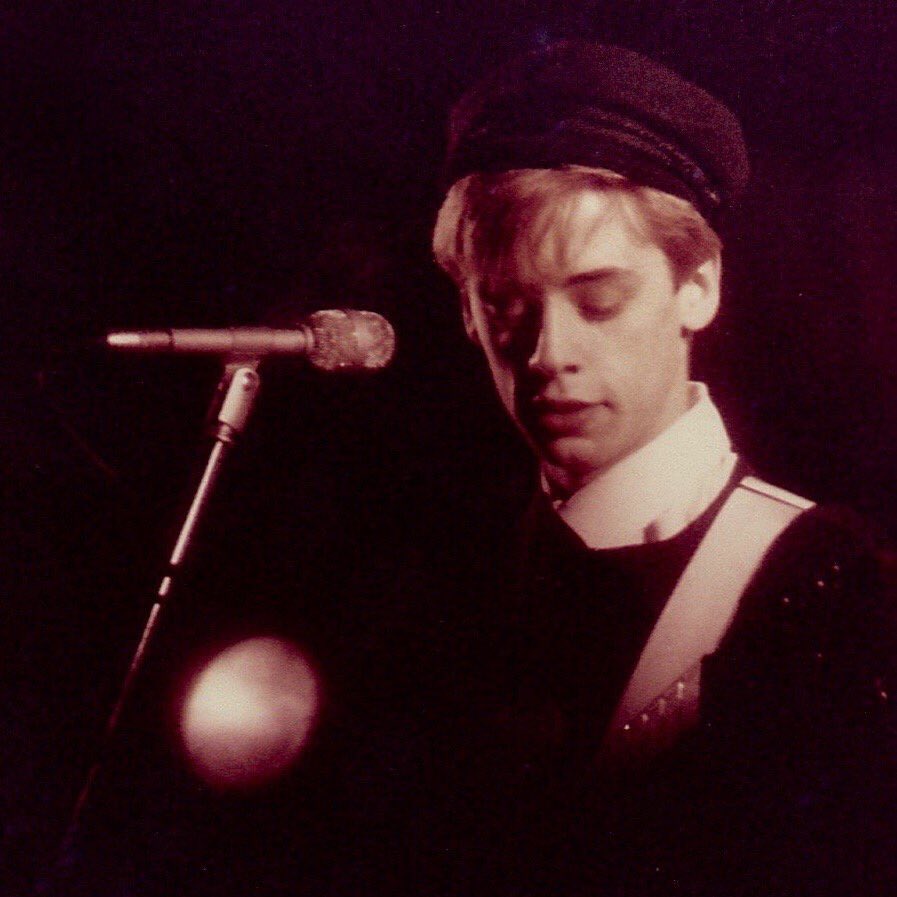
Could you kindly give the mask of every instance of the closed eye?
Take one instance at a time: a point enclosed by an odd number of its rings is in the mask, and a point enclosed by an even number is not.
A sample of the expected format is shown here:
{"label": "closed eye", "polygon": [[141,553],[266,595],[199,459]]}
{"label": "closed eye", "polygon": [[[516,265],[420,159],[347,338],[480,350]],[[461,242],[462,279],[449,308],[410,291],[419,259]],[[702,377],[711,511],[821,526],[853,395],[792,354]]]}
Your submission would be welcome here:
{"label": "closed eye", "polygon": [[526,320],[531,314],[536,304],[533,298],[527,295],[526,291],[521,289],[502,291],[483,291],[480,296],[483,307],[491,322],[503,327],[516,327]]}
{"label": "closed eye", "polygon": [[614,268],[609,271],[589,272],[574,277],[567,281],[567,285],[572,297],[584,319],[591,321],[599,321],[613,318],[622,311],[628,301],[637,292],[638,282],[631,274]]}
{"label": "closed eye", "polygon": [[626,291],[604,284],[575,291],[572,297],[582,317],[588,321],[601,321],[611,319],[621,312],[626,305],[629,295]]}
{"label": "closed eye", "polygon": [[514,290],[482,294],[480,298],[496,347],[504,353],[511,354],[526,353],[525,347],[532,342],[538,332],[541,304],[538,299],[528,296],[525,290]]}

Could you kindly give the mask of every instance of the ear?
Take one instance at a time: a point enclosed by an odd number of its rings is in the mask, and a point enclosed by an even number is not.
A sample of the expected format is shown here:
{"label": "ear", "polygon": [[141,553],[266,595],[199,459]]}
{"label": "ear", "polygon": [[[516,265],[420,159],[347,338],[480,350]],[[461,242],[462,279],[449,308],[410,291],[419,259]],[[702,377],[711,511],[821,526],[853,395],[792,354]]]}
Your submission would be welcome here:
{"label": "ear", "polygon": [[462,316],[467,337],[476,345],[480,347],[481,343],[476,324],[476,318],[469,286],[461,287],[460,295]]}
{"label": "ear", "polygon": [[714,319],[719,309],[720,295],[721,261],[719,255],[715,255],[697,267],[680,286],[677,295],[681,323],[684,330],[690,332],[697,332],[708,326]]}

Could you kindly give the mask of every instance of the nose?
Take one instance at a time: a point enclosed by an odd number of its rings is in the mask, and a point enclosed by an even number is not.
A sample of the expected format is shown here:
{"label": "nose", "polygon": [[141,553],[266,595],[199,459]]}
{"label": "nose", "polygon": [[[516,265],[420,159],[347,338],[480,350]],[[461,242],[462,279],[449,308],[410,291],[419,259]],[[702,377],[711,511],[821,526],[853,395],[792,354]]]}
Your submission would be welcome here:
{"label": "nose", "polygon": [[534,348],[528,362],[529,369],[535,373],[550,377],[562,372],[572,373],[579,369],[575,353],[575,323],[571,311],[563,303],[546,301],[542,308],[541,317],[537,324],[537,330]]}

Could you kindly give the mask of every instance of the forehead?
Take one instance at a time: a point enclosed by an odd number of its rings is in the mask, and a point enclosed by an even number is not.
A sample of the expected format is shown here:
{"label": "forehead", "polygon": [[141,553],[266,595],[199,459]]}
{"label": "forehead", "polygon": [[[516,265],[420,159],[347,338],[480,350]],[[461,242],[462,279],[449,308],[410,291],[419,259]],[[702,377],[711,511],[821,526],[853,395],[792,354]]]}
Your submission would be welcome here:
{"label": "forehead", "polygon": [[484,265],[484,282],[496,285],[503,282],[530,283],[546,283],[561,282],[577,274],[609,268],[637,268],[644,263],[646,254],[652,256],[659,251],[649,239],[642,214],[630,197],[621,192],[580,189],[558,198],[547,200],[518,220],[502,250]]}

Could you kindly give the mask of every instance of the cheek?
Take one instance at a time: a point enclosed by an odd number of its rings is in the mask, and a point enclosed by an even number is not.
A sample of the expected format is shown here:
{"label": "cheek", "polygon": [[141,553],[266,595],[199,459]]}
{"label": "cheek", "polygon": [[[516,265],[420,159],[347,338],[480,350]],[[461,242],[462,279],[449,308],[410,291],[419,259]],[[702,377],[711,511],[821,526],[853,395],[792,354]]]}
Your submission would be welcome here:
{"label": "cheek", "polygon": [[675,308],[667,307],[652,315],[643,315],[638,319],[621,322],[612,339],[607,340],[602,363],[607,373],[638,402],[651,403],[656,392],[662,390],[679,377],[683,369],[687,367],[687,343],[682,334]]}
{"label": "cheek", "polygon": [[501,354],[496,351],[493,344],[484,341],[483,348],[486,359],[496,390],[506,409],[513,415],[515,402],[514,398],[515,392],[515,375],[512,366]]}

